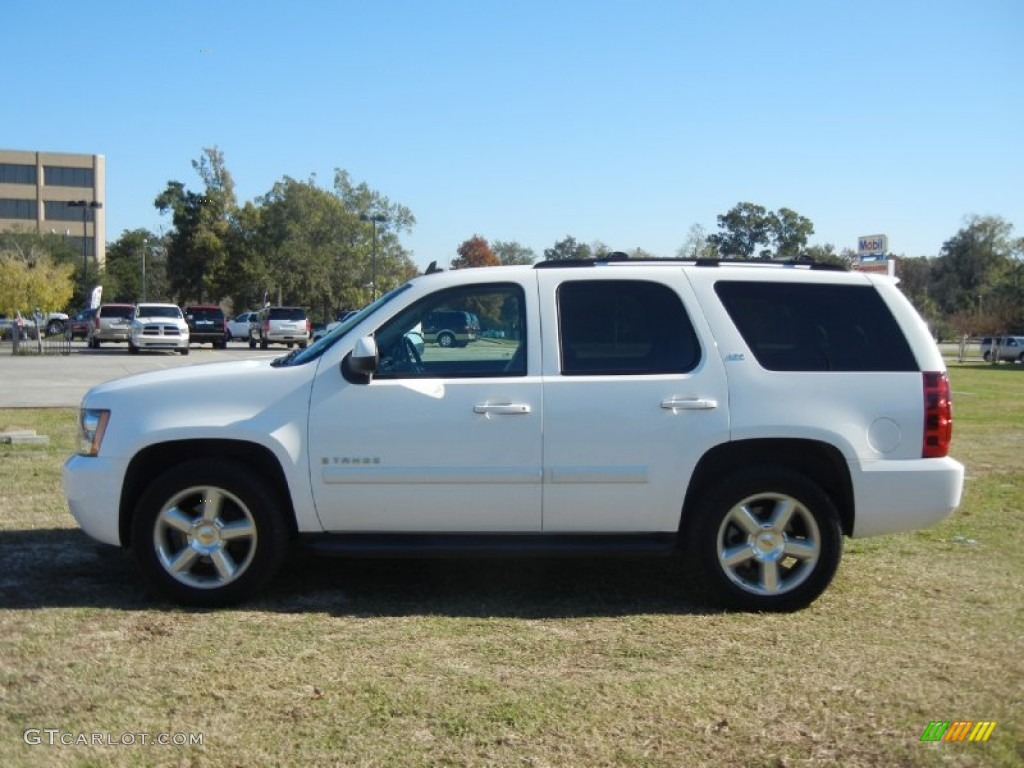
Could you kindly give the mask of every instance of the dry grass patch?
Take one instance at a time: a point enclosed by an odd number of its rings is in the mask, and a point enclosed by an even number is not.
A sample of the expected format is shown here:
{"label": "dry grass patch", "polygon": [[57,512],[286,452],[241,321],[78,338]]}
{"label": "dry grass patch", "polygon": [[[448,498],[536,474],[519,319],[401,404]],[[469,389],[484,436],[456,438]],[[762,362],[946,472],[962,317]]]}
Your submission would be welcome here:
{"label": "dry grass patch", "polygon": [[[1024,372],[981,367],[953,369],[957,421],[953,453],[968,464],[970,476],[962,512],[929,531],[850,543],[834,586],[809,609],[792,615],[708,614],[686,601],[671,563],[635,561],[291,561],[262,600],[232,611],[187,611],[146,597],[129,562],[99,558],[67,514],[59,487],[59,465],[74,445],[71,411],[0,411],[0,420],[52,435],[49,447],[6,447],[0,451],[8,482],[0,493],[0,765],[219,766],[223,765],[510,766],[1017,766],[1024,760],[1022,638],[1024,468],[1013,446],[1024,431]],[[55,728],[66,733],[202,732],[202,746],[30,746],[21,737],[26,728]],[[988,744],[928,744],[918,741],[929,720],[990,719],[999,722]]]}

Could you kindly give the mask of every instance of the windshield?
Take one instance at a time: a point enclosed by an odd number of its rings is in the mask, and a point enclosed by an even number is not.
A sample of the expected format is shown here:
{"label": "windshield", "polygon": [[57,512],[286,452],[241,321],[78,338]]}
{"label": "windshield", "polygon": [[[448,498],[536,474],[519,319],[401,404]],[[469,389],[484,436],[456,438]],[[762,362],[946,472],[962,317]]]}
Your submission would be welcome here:
{"label": "windshield", "polygon": [[[181,314],[178,307],[170,306],[157,306],[139,305],[135,316],[139,318],[180,318]],[[108,314],[104,312],[105,317]]]}
{"label": "windshield", "polygon": [[301,365],[317,359],[340,339],[346,335],[351,328],[358,324],[366,317],[412,286],[409,282],[383,295],[376,301],[353,314],[343,321],[336,327],[306,349],[298,349],[273,362],[278,365]]}

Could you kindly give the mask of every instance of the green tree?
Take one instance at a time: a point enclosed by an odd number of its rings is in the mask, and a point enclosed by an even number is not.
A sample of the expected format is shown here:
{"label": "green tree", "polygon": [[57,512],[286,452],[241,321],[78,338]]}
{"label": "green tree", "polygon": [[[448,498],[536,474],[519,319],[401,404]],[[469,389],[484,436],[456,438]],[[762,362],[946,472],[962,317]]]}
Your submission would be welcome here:
{"label": "green tree", "polygon": [[167,249],[167,269],[171,292],[179,303],[194,301],[218,301],[230,292],[232,276],[228,261],[228,244],[231,225],[230,220],[237,208],[233,179],[226,167],[223,153],[215,147],[204,149],[200,158],[191,163],[204,185],[203,192],[188,191],[181,182],[171,181],[153,202],[160,213],[171,213],[173,227],[169,235]]}
{"label": "green tree", "polygon": [[513,240],[511,241],[496,241],[491,244],[491,249],[502,265],[529,265],[534,263],[536,256],[533,250],[525,246],[521,245],[518,241]]}
{"label": "green tree", "polygon": [[[104,287],[104,298],[109,301],[133,302],[145,299],[151,301],[170,301],[164,261],[160,258],[161,248],[160,238],[148,230],[140,228],[132,230],[125,230],[117,240],[107,245],[105,265],[102,280]],[[146,271],[145,294],[142,289],[142,268],[144,254]]]}
{"label": "green tree", "polygon": [[773,228],[773,216],[762,206],[747,202],[740,202],[725,214],[717,216],[718,226],[721,231],[708,236],[707,241],[725,258],[750,259],[760,247],[758,254],[761,258],[768,258],[771,252],[767,250]]}
{"label": "green tree", "polygon": [[1012,289],[1017,241],[1012,238],[1012,224],[997,216],[971,216],[956,234],[944,243],[931,268],[930,295],[934,297],[941,312],[947,316],[972,312],[978,319],[974,332],[1003,332],[1013,313],[1012,300]]}
{"label": "green tree", "polygon": [[544,256],[545,260],[555,260],[588,259],[593,258],[593,252],[590,246],[584,243],[580,243],[573,237],[568,235],[561,240],[556,242],[552,247],[544,250]]}
{"label": "green tree", "polygon": [[770,231],[772,243],[775,249],[775,258],[797,259],[807,246],[807,240],[814,231],[813,223],[805,217],[788,208],[781,208],[775,213],[770,215]]}
{"label": "green tree", "polygon": [[472,237],[463,242],[457,249],[458,257],[451,262],[451,270],[464,268],[497,266],[502,264],[492,250],[486,239],[478,235]]}

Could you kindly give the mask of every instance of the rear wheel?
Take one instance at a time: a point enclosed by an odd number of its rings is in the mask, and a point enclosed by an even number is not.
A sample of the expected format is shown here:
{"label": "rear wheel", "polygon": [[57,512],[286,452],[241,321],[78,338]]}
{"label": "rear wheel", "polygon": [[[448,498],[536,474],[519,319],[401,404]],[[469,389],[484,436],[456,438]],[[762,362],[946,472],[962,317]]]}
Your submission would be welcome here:
{"label": "rear wheel", "polygon": [[454,346],[455,342],[455,336],[448,332],[444,332],[438,335],[438,343],[440,347],[448,348]]}
{"label": "rear wheel", "polygon": [[763,611],[789,611],[806,607],[828,587],[841,560],[842,538],[838,513],[829,496],[809,477],[784,467],[764,466],[741,470],[720,480],[688,514],[683,529],[684,566],[693,580],[715,604],[746,610]]}
{"label": "rear wheel", "polygon": [[201,460],[179,465],[164,473],[150,486],[137,505],[132,528],[132,548],[135,559],[147,583],[176,601],[192,605],[215,606],[230,604],[249,598],[261,589],[278,570],[286,552],[288,534],[276,496],[258,475],[242,465],[229,461]]}
{"label": "rear wheel", "polygon": [[128,343],[128,352],[131,354],[138,354],[139,348],[133,343],[130,340]]}

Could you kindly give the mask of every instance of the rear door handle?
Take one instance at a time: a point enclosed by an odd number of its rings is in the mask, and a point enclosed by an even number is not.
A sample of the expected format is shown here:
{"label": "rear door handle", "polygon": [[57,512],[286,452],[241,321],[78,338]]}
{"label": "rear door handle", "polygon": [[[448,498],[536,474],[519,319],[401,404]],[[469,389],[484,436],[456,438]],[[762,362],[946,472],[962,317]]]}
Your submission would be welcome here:
{"label": "rear door handle", "polygon": [[474,413],[490,415],[490,414],[503,415],[523,415],[531,413],[531,407],[529,404],[515,403],[507,404],[479,404],[474,406]]}
{"label": "rear door handle", "polygon": [[717,400],[708,398],[668,398],[661,401],[661,407],[670,410],[674,412],[682,410],[709,410],[717,408]]}

